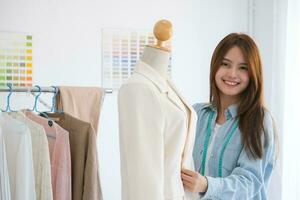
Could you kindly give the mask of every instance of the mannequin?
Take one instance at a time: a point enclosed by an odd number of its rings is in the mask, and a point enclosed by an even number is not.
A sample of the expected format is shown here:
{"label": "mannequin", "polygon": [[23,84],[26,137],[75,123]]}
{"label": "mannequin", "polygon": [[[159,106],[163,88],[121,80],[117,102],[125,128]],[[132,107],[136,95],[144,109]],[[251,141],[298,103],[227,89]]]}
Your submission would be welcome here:
{"label": "mannequin", "polygon": [[166,48],[165,46],[165,42],[171,38],[173,33],[172,28],[172,23],[166,20],[160,20],[155,24],[154,29],[154,34],[157,39],[157,44],[153,46],[147,45],[144,49],[143,55],[141,56],[141,60],[146,63],[150,66],[154,68],[162,77],[166,79],[167,77],[167,68],[169,64],[171,54],[170,53],[170,49]]}
{"label": "mannequin", "polygon": [[141,60],[146,63],[153,68],[165,79],[169,78],[167,72],[170,59],[170,52],[160,49],[149,46],[145,46],[143,54],[140,59]]}
{"label": "mannequin", "polygon": [[135,68],[135,73],[121,86],[118,96],[120,152],[122,188],[122,200],[187,200],[194,199],[185,192],[183,186],[180,174],[182,168],[193,170],[193,162],[192,153],[195,136],[195,130],[196,114],[193,109],[180,94],[168,77],[167,71],[170,58],[170,50],[163,45],[172,35],[172,24],[166,20],[162,20],[157,22],[154,28],[154,34],[158,41],[156,45],[152,46],[146,46],[140,59]]}

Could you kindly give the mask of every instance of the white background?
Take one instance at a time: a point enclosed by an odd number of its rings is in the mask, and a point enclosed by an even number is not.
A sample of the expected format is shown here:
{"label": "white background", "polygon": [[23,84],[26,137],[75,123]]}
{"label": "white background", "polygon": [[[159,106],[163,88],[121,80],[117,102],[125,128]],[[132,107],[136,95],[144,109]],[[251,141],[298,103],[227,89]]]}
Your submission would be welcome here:
{"label": "white background", "polygon": [[[285,33],[280,30],[281,25],[285,23],[285,12],[286,4],[284,0],[228,0],[224,1],[218,0],[112,0],[15,0],[0,0],[0,31],[24,32],[33,34],[33,75],[34,83],[43,86],[59,85],[86,86],[101,86],[101,28],[134,29],[151,29],[156,21],[163,18],[171,20],[174,26],[172,75],[174,82],[191,104],[208,101],[209,89],[208,81],[210,60],[213,50],[219,41],[227,34],[231,32],[244,32],[253,36],[260,49],[264,65],[266,102],[276,120],[281,121],[282,109],[278,104],[282,103],[281,87],[276,76],[280,70],[280,60],[278,59],[281,55],[279,38],[285,37]],[[117,111],[117,92],[106,96],[101,114],[100,129],[98,140],[100,162],[101,182],[105,200],[120,200],[120,184],[118,130]],[[281,184],[280,173],[275,172],[271,188],[271,200],[281,199]],[[28,106],[33,99],[25,95],[14,95],[12,104],[17,108]],[[2,109],[5,105],[5,100],[2,93],[0,103]],[[281,160],[279,160],[277,168],[281,170]]]}

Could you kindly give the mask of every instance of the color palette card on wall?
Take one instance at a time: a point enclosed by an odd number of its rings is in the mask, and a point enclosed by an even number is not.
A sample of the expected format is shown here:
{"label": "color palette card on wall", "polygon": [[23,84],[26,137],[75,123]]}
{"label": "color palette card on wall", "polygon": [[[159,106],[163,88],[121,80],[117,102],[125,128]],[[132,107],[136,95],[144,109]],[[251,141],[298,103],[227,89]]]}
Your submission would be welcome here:
{"label": "color palette card on wall", "polygon": [[[123,30],[107,29],[103,29],[102,32],[102,87],[107,88],[118,89],[123,82],[129,78],[134,71],[134,67],[137,61],[143,52],[145,45],[151,45],[156,43],[156,39],[151,31],[139,30]],[[171,40],[166,43],[167,47],[171,48]],[[171,61],[168,70],[171,76]]]}
{"label": "color palette card on wall", "polygon": [[17,87],[32,87],[32,35],[30,34],[20,33],[0,32],[0,87],[5,87],[9,82],[12,86]]}

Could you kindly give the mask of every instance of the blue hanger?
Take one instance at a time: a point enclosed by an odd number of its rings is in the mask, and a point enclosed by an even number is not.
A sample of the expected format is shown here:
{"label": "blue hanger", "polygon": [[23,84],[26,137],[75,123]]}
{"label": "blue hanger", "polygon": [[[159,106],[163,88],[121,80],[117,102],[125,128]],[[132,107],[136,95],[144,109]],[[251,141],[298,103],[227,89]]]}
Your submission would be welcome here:
{"label": "blue hanger", "polygon": [[6,85],[8,86],[10,91],[9,92],[8,96],[7,97],[7,105],[5,110],[3,111],[6,112],[16,112],[10,108],[10,98],[13,92],[12,85],[13,84],[9,83]]}
{"label": "blue hanger", "polygon": [[[58,93],[58,88],[54,86],[50,86],[55,90],[54,94],[52,98],[52,103],[51,110],[47,112],[56,112],[56,97]],[[49,119],[48,124],[51,128],[54,122],[53,119],[52,119],[48,116],[46,112],[40,112],[40,116],[42,116],[48,119],[48,121]],[[51,137],[53,137],[52,135]]]}
{"label": "blue hanger", "polygon": [[52,107],[50,112],[59,113],[63,113],[64,112],[62,108],[62,110],[57,110],[56,105],[57,107],[56,102],[57,104],[56,99],[56,98],[59,92],[59,91],[58,87],[54,86],[50,86],[55,89],[55,92],[53,97],[52,98]]}
{"label": "blue hanger", "polygon": [[41,115],[42,116],[48,119],[48,125],[51,127],[53,125],[53,121],[47,114],[43,112],[39,112],[37,109],[37,103],[38,99],[42,92],[41,89],[41,87],[37,85],[33,86],[37,88],[38,88],[38,92],[40,92],[35,96],[35,100],[33,109],[29,111],[35,111]]}
{"label": "blue hanger", "polygon": [[[48,119],[48,124],[51,128],[53,124],[53,120],[47,115],[47,112],[55,112],[56,110],[55,106],[56,102],[56,97],[58,90],[55,86],[50,86],[55,89],[55,93],[53,97],[52,98],[52,104],[51,109],[50,111],[42,112],[38,112],[40,116],[44,117],[44,118]],[[35,97],[39,97],[40,94],[39,94]]]}
{"label": "blue hanger", "polygon": [[57,107],[56,102],[57,104],[56,99],[56,98],[59,92],[59,91],[58,87],[54,86],[50,86],[55,89],[55,92],[53,97],[52,98],[52,107],[50,112],[63,113],[63,110],[57,110],[56,105]]}
{"label": "blue hanger", "polygon": [[41,87],[37,85],[35,85],[34,88],[38,88],[38,93],[35,97],[35,99],[33,109],[29,109],[30,111],[34,111],[39,112],[37,109],[37,103],[38,99],[41,94]]}
{"label": "blue hanger", "polygon": [[55,91],[53,96],[52,99],[52,106],[50,112],[56,112],[56,97],[58,93],[58,88],[54,86],[50,86],[53,88],[54,88]]}

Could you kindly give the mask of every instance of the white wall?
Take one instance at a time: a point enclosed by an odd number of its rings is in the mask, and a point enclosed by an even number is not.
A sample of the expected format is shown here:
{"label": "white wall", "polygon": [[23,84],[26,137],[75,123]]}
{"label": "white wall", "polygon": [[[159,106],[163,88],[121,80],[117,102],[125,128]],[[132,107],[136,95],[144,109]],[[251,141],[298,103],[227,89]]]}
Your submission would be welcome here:
{"label": "white wall", "polygon": [[287,0],[266,0],[262,1],[258,0],[251,0],[252,4],[253,22],[253,35],[259,47],[263,62],[265,86],[265,98],[267,107],[269,108],[276,122],[278,133],[279,148],[276,166],[271,179],[271,183],[269,189],[269,198],[273,200],[277,200],[281,199],[282,193],[282,165],[283,135],[284,135],[283,131],[284,91],[284,80],[285,50],[286,28]]}
{"label": "white wall", "polygon": [[[0,0],[0,31],[11,31],[28,32],[33,34],[34,83],[42,86],[59,85],[92,86],[101,86],[101,28],[119,28],[152,29],[153,23],[162,18],[170,19],[174,26],[173,51],[173,79],[177,86],[191,103],[207,101],[209,89],[208,85],[209,65],[212,52],[219,41],[227,34],[231,32],[246,32],[248,27],[247,0],[229,0],[225,1],[211,0],[202,1],[196,0],[167,0],[163,1],[159,0],[146,1],[136,0],[112,0],[108,1],[100,0],[71,0]],[[108,200],[120,200],[120,183],[117,108],[116,99],[117,93],[106,96],[101,117],[99,144],[101,178],[104,198]],[[22,105],[25,100],[33,101],[24,95],[21,99],[14,99],[14,103]],[[2,98],[0,106],[5,104]]]}

